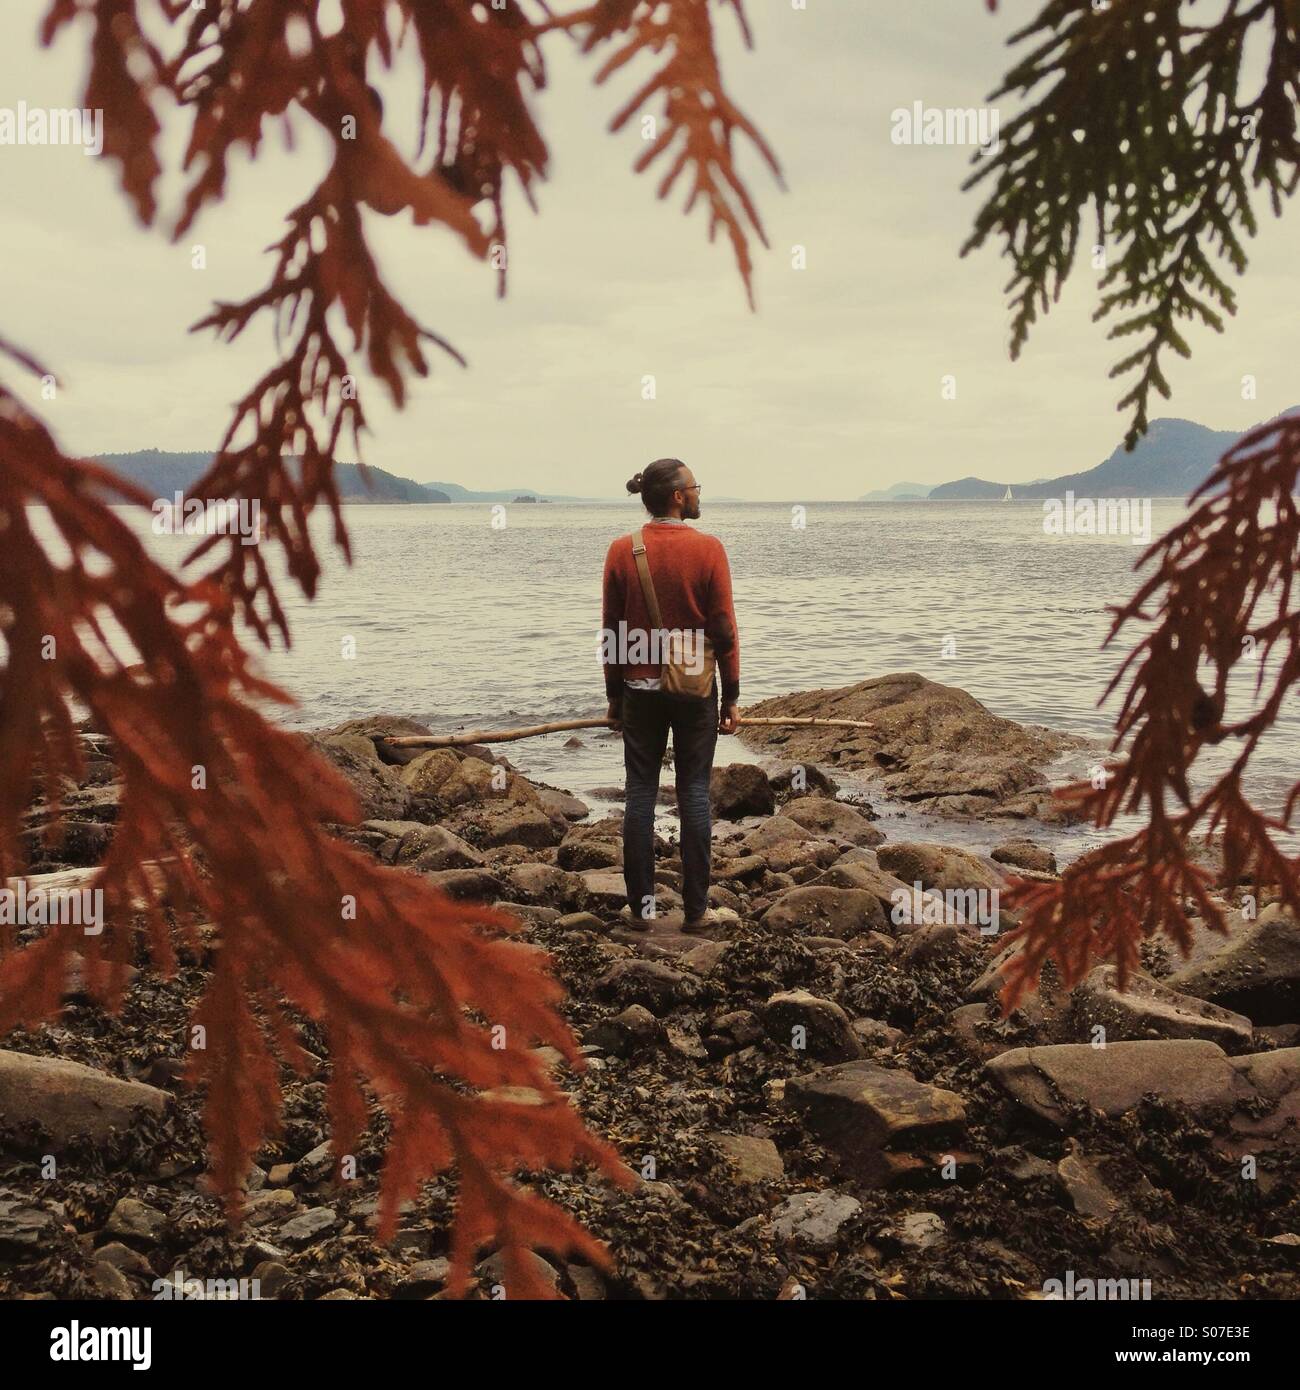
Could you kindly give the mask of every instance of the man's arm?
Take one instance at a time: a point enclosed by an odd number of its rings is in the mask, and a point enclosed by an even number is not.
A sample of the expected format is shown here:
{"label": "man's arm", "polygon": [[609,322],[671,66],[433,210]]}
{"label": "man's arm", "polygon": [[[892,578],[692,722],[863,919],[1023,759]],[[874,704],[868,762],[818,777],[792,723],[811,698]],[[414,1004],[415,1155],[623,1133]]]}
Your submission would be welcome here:
{"label": "man's arm", "polygon": [[607,716],[615,730],[621,727],[621,712],[624,684],[623,668],[617,663],[619,622],[625,618],[625,606],[622,573],[616,558],[617,541],[608,550],[604,570],[602,592],[602,609],[601,654],[608,705]]}
{"label": "man's arm", "polygon": [[738,723],[740,657],[738,628],[735,616],[730,570],[725,548],[719,540],[710,579],[709,594],[709,611],[706,633],[713,645],[718,664],[721,700],[719,732],[725,734],[734,733]]}

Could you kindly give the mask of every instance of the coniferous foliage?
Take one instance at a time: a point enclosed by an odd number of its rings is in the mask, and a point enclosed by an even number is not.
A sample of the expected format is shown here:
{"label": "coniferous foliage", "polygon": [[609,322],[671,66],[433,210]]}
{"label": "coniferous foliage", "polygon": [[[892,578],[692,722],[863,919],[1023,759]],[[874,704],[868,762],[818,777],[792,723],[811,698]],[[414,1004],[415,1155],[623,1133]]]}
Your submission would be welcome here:
{"label": "coniferous foliage", "polygon": [[[1300,544],[1300,416],[1286,415],[1252,432],[1231,449],[1196,495],[1190,514],[1144,554],[1153,571],[1116,615],[1108,641],[1137,627],[1142,633],[1106,691],[1124,690],[1113,747],[1126,753],[1097,781],[1064,790],[1102,828],[1122,813],[1143,812],[1147,822],[1138,833],[1113,841],[1077,860],[1056,883],[1020,885],[1009,901],[1025,911],[1020,927],[1007,938],[1021,943],[1007,968],[1004,998],[1011,1005],[1037,980],[1045,960],[1054,960],[1067,987],[1077,982],[1097,960],[1115,960],[1124,976],[1136,966],[1142,941],[1160,931],[1186,951],[1198,920],[1222,931],[1224,914],[1209,891],[1213,876],[1193,858],[1197,837],[1219,838],[1225,880],[1277,887],[1288,909],[1300,916],[1300,856],[1287,855],[1277,838],[1292,828],[1300,794],[1300,780],[1290,790],[1278,815],[1267,815],[1252,804],[1244,787],[1252,758],[1300,684],[1300,606],[1296,594]],[[1234,752],[1227,771],[1197,786],[1197,759],[1207,747],[1228,743]]]}
{"label": "coniferous foliage", "polygon": [[[179,577],[157,566],[108,503],[149,501],[102,467],[68,457],[16,391],[0,383],[0,633],[0,869],[22,871],[19,817],[39,783],[52,804],[81,767],[73,713],[86,714],[115,744],[123,783],[113,843],[98,877],[113,928],[97,939],[63,926],[0,959],[0,1033],[56,1011],[71,949],[84,953],[91,992],[116,1003],[137,943],[165,970],[175,964],[174,934],[208,922],[221,945],[195,1023],[207,1033],[190,1072],[204,1087],[215,1180],[233,1212],[249,1158],[279,1122],[279,1064],[302,1061],[293,1012],[315,1019],[329,1042],[334,1155],[350,1152],[376,1099],[391,1119],[381,1211],[383,1232],[424,1177],[454,1166],[460,1190],[450,1287],[457,1288],[482,1244],[501,1246],[514,1295],[542,1292],[522,1253],[530,1246],[601,1254],[570,1218],[513,1183],[517,1170],[590,1164],[622,1182],[628,1176],[611,1150],[588,1134],[531,1049],[546,1042],[577,1062],[574,1041],[553,1007],[560,991],[534,956],[509,941],[510,918],[447,899],[416,876],[381,867],[330,836],[321,823],[356,819],[351,791],[298,740],[265,719],[256,706],[288,697],[256,676],[237,632],[242,621],[266,644],[290,637],[267,553],[279,546],[292,580],[311,597],[321,574],[309,521],[318,506],[331,513],[335,543],[349,547],[332,464],[341,439],[357,448],[365,423],[354,363],[336,338],[338,321],[351,335],[350,349],[400,406],[411,378],[429,372],[428,345],[457,355],[389,293],[366,238],[366,210],[449,229],[472,255],[505,269],[504,191],[511,173],[529,198],[548,156],[525,95],[545,82],[541,40],[567,29],[589,50],[620,42],[602,77],[643,54],[665,58],[639,99],[663,95],[662,134],[640,166],[669,153],[661,197],[688,168],[715,230],[725,226],[748,288],[746,225],[762,233],[732,162],[735,130],[767,146],[722,92],[708,3],[610,0],[559,18],[541,4],[342,0],[342,27],[324,32],[314,3],[283,0],[53,0],[41,33],[46,43],[80,19],[90,24],[90,64],[83,104],[104,110],[104,146],[142,223],[156,220],[162,125],[173,106],[190,120],[184,167],[190,177],[175,236],[226,195],[233,150],[256,154],[269,128],[306,116],[328,135],[331,152],[319,186],[288,215],[268,285],[240,303],[216,305],[199,326],[231,340],[266,310],[282,356],[238,403],[217,457],[191,497],[259,501],[265,541],[247,547],[217,534],[199,543]],[[417,160],[406,160],[383,127],[383,98],[367,78],[388,69],[401,43],[418,51],[425,93]],[[30,520],[41,507],[67,556],[56,560]],[[18,348],[0,347],[22,371],[42,370]]]}
{"label": "coniferous foliage", "polygon": [[[1017,93],[1029,103],[1002,127],[999,147],[980,155],[967,187],[992,183],[963,252],[1000,237],[1013,269],[1008,289],[1012,318],[1011,353],[1017,357],[1034,323],[1059,295],[1082,247],[1089,258],[1095,243],[1105,258],[1095,319],[1110,321],[1109,337],[1137,343],[1112,369],[1112,377],[1134,376],[1117,408],[1131,411],[1128,444],[1147,430],[1151,392],[1171,396],[1164,368],[1169,353],[1190,355],[1183,327],[1194,321],[1222,331],[1224,315],[1235,313],[1235,294],[1225,275],[1246,267],[1245,240],[1257,231],[1255,200],[1263,192],[1276,215],[1300,178],[1296,109],[1300,93],[1300,15],[1292,4],[1230,0],[1215,18],[1183,0],[1052,0],[1011,41],[1033,44],[989,100]],[[1247,70],[1248,55],[1261,43],[1268,47],[1264,78],[1257,88]],[[1096,228],[1090,240],[1082,223],[1090,207]]]}

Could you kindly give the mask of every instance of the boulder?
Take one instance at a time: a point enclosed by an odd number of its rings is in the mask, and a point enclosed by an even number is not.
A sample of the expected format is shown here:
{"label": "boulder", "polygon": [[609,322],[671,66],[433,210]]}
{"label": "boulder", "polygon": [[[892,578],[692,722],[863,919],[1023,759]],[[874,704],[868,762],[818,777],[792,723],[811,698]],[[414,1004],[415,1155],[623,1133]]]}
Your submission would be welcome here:
{"label": "boulder", "polygon": [[801,797],[805,795],[819,795],[832,797],[839,791],[839,783],[821,768],[811,763],[792,763],[771,774],[770,780],[774,789],[781,796]]}
{"label": "boulder", "polygon": [[590,814],[590,808],[585,802],[569,793],[551,788],[538,788],[538,797],[543,810],[554,819],[558,818],[567,821],[580,821]]}
{"label": "boulder", "polygon": [[881,844],[886,837],[860,810],[848,804],[819,796],[806,796],[784,803],[781,814],[823,838],[846,840],[855,845],[869,847]]}
{"label": "boulder", "polygon": [[489,902],[497,900],[501,895],[503,885],[494,873],[485,868],[445,870],[427,874],[428,881],[451,898],[462,901]]}
{"label": "boulder", "polygon": [[977,856],[955,846],[906,842],[898,842],[879,847],[876,852],[881,867],[908,885],[920,882],[923,889],[938,891],[976,889],[999,889],[1004,881],[1003,877]]}
{"label": "boulder", "polygon": [[768,1036],[783,1047],[803,1047],[813,1057],[826,1061],[839,1062],[862,1057],[863,1048],[853,1029],[849,1017],[839,1005],[801,989],[778,993],[768,999],[762,1009],[762,1017]]}
{"label": "boulder", "polygon": [[818,1139],[838,1157],[845,1170],[869,1185],[888,1185],[917,1176],[922,1167],[937,1173],[941,1155],[938,1150],[960,1134],[966,1123],[965,1105],[955,1093],[917,1081],[906,1072],[885,1068],[868,1061],[849,1061],[788,1080],[785,1090],[786,1103],[802,1116]]}
{"label": "boulder", "polygon": [[1098,1049],[1086,1044],[1067,1044],[1011,1049],[987,1063],[987,1072],[1019,1106],[1059,1129],[1068,1124],[1068,1106],[1082,1104],[1113,1118],[1135,1108],[1147,1093],[1185,1105],[1198,1114],[1217,1106],[1232,1107],[1245,1092],[1239,1074],[1221,1048],[1211,1042],[1191,1039],[1117,1042]]}
{"label": "boulder", "polygon": [[483,843],[490,847],[509,845],[520,845],[530,848],[546,848],[560,843],[565,831],[538,805],[505,803],[483,805],[476,813],[474,823],[483,831]]}
{"label": "boulder", "polygon": [[1140,971],[1131,973],[1123,990],[1119,987],[1117,966],[1107,965],[1095,969],[1077,988],[1073,997],[1075,1025],[1085,1031],[1101,1026],[1106,1042],[1162,1038],[1204,1039],[1233,1050],[1241,1050],[1251,1045],[1253,1030],[1250,1019],[1208,1003],[1196,997],[1177,992]]}
{"label": "boulder", "polygon": [[599,821],[571,827],[562,838],[557,854],[557,866],[572,871],[580,871],[618,867],[622,866],[622,849],[621,845],[622,827],[621,817],[608,817]]}
{"label": "boulder", "polygon": [[133,1127],[138,1110],[161,1117],[170,1099],[165,1091],[139,1082],[122,1080],[72,1061],[0,1050],[0,1115],[7,1125],[37,1124],[48,1136],[51,1144],[62,1149],[80,1135],[98,1143]]}
{"label": "boulder", "polygon": [[747,816],[771,815],[775,809],[775,796],[767,775],[761,767],[751,763],[734,763],[713,768],[710,785],[710,798],[714,814],[721,819],[737,820]]}
{"label": "boulder", "polygon": [[896,673],[836,689],[800,692],[762,702],[746,710],[750,715],[847,717],[869,721],[873,728],[860,730],[813,726],[774,728],[743,726],[738,735],[750,746],[782,752],[782,756],[885,774],[885,788],[900,798],[919,801],[970,800],[969,809],[995,809],[1000,802],[1044,779],[1035,771],[1067,750],[1085,745],[1085,740],[997,717],[965,691],[933,682],[915,673]]}
{"label": "boulder", "polygon": [[780,845],[804,842],[818,837],[798,823],[782,815],[771,817],[760,826],[749,832],[741,841],[741,846],[746,853],[761,853]]}
{"label": "boulder", "polygon": [[886,925],[885,913],[876,895],[863,889],[807,886],[792,889],[782,894],[763,916],[764,924],[782,931],[797,926],[814,928],[817,935],[846,938]]}
{"label": "boulder", "polygon": [[1300,925],[1281,904],[1273,904],[1262,911],[1257,920],[1234,933],[1218,953],[1173,975],[1166,981],[1171,989],[1209,1001],[1249,1017],[1256,1024],[1272,1025],[1300,1022]]}
{"label": "boulder", "polygon": [[625,881],[621,873],[598,869],[581,872],[578,876],[580,885],[579,896],[582,909],[598,915],[616,915],[628,901]]}
{"label": "boulder", "polygon": [[359,735],[345,735],[338,738],[324,738],[308,735],[307,745],[328,760],[350,786],[360,807],[363,818],[404,819],[411,807],[411,792],[401,779],[396,769],[380,761],[371,742]]}
{"label": "boulder", "polygon": [[419,748],[395,748],[385,742],[387,736],[429,735],[433,732],[426,725],[406,716],[394,715],[379,715],[351,719],[325,732],[325,737],[362,737],[370,742],[376,757],[386,764],[397,766],[406,765],[419,758],[426,750]]}
{"label": "boulder", "polygon": [[431,749],[418,752],[417,756],[403,766],[400,775],[402,781],[415,795],[436,795],[441,787],[459,768],[461,760],[451,749]]}
{"label": "boulder", "polygon": [[[395,859],[396,863],[408,866],[422,872],[436,872],[452,869],[480,868],[483,862],[482,855],[465,841],[442,826],[414,824],[402,834]],[[385,822],[371,822],[372,826],[383,827]]]}
{"label": "boulder", "polygon": [[583,888],[582,880],[576,875],[546,864],[536,863],[523,863],[503,870],[502,876],[508,886],[508,894],[512,902],[533,904],[576,901]]}

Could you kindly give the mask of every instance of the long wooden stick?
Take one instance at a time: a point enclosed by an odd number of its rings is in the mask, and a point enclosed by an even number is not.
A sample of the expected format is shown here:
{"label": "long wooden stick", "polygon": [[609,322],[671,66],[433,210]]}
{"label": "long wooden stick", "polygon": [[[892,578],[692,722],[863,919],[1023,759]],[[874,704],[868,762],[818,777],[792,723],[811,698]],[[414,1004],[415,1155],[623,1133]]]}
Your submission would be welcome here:
{"label": "long wooden stick", "polygon": [[[546,734],[583,729],[611,727],[608,718],[600,717],[546,723],[506,730],[488,731],[484,730],[444,735],[392,736],[384,738],[385,743],[394,747],[438,748],[512,741]],[[738,721],[740,726],[785,725],[841,727],[870,729],[875,726],[867,721],[813,717],[743,717]]]}

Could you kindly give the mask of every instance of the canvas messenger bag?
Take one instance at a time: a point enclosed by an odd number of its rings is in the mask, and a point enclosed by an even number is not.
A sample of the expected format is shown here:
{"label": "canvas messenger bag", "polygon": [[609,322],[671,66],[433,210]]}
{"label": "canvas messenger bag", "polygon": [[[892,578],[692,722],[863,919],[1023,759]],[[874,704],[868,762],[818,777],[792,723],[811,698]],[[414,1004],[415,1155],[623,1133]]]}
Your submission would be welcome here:
{"label": "canvas messenger bag", "polygon": [[[643,532],[633,532],[630,538],[645,602],[655,629],[665,644],[661,674],[661,691],[680,696],[706,697],[711,693],[716,666],[716,661],[712,643],[702,634],[665,633],[652,576],[649,569]],[[691,650],[697,641],[702,643],[702,651]]]}

